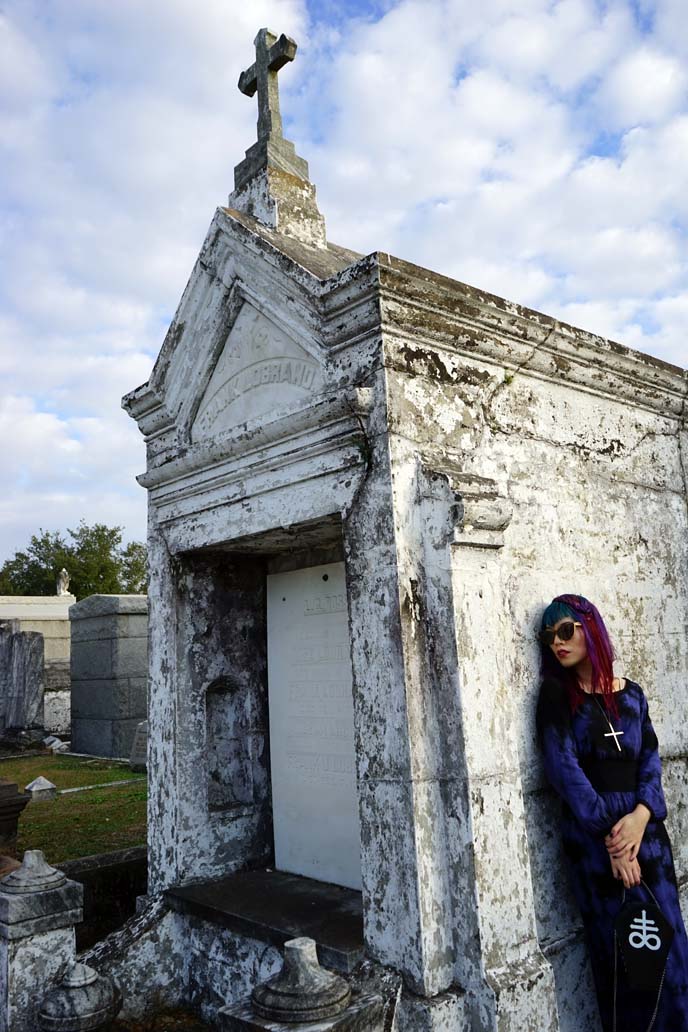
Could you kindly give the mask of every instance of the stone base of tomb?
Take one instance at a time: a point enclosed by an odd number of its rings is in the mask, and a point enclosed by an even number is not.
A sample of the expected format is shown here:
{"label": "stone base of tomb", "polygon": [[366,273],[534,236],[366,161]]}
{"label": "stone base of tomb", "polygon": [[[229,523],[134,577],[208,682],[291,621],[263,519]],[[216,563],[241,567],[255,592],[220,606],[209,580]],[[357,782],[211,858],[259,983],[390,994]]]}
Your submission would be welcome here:
{"label": "stone base of tomb", "polygon": [[380,997],[372,995],[358,996],[353,996],[347,1008],[335,1016],[327,1019],[297,1024],[278,1022],[258,1016],[253,1009],[250,997],[237,1004],[226,1007],[220,1010],[217,1016],[217,1027],[220,1032],[383,1032],[383,1002]]}
{"label": "stone base of tomb", "polygon": [[394,1013],[393,1028],[403,1032],[463,1032],[474,1027],[465,994],[459,990],[441,993],[431,998],[420,997],[408,991],[404,991],[400,994]]}

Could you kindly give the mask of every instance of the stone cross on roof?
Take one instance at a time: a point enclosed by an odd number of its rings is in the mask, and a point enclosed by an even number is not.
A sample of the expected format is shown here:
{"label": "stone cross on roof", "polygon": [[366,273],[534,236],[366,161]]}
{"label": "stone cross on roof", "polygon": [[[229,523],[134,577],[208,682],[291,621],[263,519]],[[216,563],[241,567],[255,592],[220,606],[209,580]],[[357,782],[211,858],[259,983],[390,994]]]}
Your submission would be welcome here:
{"label": "stone cross on roof", "polygon": [[258,141],[264,140],[273,135],[282,138],[282,124],[279,105],[279,94],[277,72],[286,64],[294,60],[297,48],[295,41],[283,34],[278,38],[266,28],[262,28],[258,33],[254,42],[256,50],[256,60],[239,78],[238,89],[250,98],[258,91]]}
{"label": "stone cross on roof", "polygon": [[290,173],[308,182],[308,163],[297,155],[293,143],[283,137],[280,111],[277,75],[278,70],[295,58],[297,44],[283,33],[279,38],[267,28],[262,28],[255,37],[256,59],[253,65],[241,74],[238,85],[241,92],[251,97],[258,93],[258,141],[247,150],[245,159],[235,167],[235,191],[240,190],[265,169],[274,168]]}
{"label": "stone cross on roof", "polygon": [[324,221],[317,207],[314,187],[309,178],[308,163],[297,154],[293,143],[283,136],[277,73],[284,65],[294,60],[297,48],[295,41],[283,34],[278,37],[267,28],[261,28],[255,39],[256,58],[254,63],[240,75],[238,86],[240,91],[251,98],[258,93],[258,139],[248,148],[244,159],[234,169],[234,190],[229,199],[228,208],[247,213],[261,222],[306,243],[320,247],[327,247]]}

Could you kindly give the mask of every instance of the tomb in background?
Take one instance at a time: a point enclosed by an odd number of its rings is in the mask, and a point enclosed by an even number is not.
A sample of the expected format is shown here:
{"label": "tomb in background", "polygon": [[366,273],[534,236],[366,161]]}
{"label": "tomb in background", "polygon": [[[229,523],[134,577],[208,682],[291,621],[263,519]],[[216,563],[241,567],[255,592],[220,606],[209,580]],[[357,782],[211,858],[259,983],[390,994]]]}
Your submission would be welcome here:
{"label": "tomb in background", "polygon": [[145,719],[147,708],[148,644],[148,602],[145,595],[91,595],[71,606],[69,612],[71,624],[71,747],[73,751],[106,757],[129,758],[138,724]]}

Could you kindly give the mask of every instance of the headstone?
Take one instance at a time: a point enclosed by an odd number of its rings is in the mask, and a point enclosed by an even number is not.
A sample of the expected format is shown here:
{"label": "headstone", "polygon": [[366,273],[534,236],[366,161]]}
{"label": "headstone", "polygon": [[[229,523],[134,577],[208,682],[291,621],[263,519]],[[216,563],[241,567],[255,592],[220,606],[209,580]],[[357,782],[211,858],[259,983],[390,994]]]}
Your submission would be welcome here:
{"label": "headstone", "polygon": [[0,624],[0,691],[1,727],[9,729],[27,729],[43,726],[44,666],[44,643],[41,633],[20,630],[17,621],[7,621]]}
{"label": "headstone", "polygon": [[46,680],[46,689],[44,695],[44,723],[46,730],[63,735],[69,735],[71,724],[71,690],[52,690]]}
{"label": "headstone", "polygon": [[72,638],[71,657],[72,690],[71,703],[71,747],[74,752],[121,758],[129,757],[137,725],[147,716],[147,679],[148,675],[147,644],[148,625],[146,597],[137,595],[91,595],[70,608]]}
{"label": "headstone", "polygon": [[136,728],[129,761],[130,768],[135,771],[145,771],[147,764],[148,726],[148,721],[141,721]]}
{"label": "headstone", "polygon": [[55,798],[57,794],[57,789],[55,785],[42,775],[40,775],[27,785],[26,784],[25,790],[34,801]]}
{"label": "headstone", "polygon": [[361,887],[360,840],[355,764],[352,680],[344,563],[335,563],[268,576],[268,679],[271,722],[281,733],[272,735],[270,742],[276,868],[353,888]]}

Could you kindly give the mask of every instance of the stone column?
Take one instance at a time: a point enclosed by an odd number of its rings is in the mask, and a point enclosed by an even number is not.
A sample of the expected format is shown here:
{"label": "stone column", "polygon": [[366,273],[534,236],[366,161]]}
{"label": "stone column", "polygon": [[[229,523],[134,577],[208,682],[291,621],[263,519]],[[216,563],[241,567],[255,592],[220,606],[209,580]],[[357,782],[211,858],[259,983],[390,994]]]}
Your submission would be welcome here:
{"label": "stone column", "polygon": [[76,950],[74,925],[82,919],[83,887],[46,863],[40,849],[26,852],[21,866],[0,881],[0,1032],[31,1032],[35,1028],[36,1012],[45,990],[66,964],[74,961]]}
{"label": "stone column", "polygon": [[[440,1032],[463,1028],[466,1021],[463,992],[456,989],[456,913],[449,836],[454,835],[453,785],[461,747],[458,709],[455,646],[452,640],[450,582],[447,572],[439,595],[436,582],[426,576],[425,543],[438,535],[432,529],[437,510],[434,501],[427,506],[422,496],[416,457],[390,453],[388,437],[371,435],[371,471],[344,525],[350,614],[361,835],[366,950],[374,959],[401,972],[409,992],[402,1001],[405,1027]],[[441,508],[443,529],[450,514]]]}
{"label": "stone column", "polygon": [[462,509],[451,549],[454,613],[457,644],[468,824],[472,843],[472,862],[465,872],[470,878],[464,886],[464,910],[476,909],[474,919],[464,924],[458,911],[459,955],[469,957],[461,933],[478,934],[480,963],[468,963],[461,975],[473,1010],[480,1015],[480,1028],[503,1032],[534,1028],[555,1032],[559,1027],[553,972],[538,943],[517,738],[519,723],[514,708],[513,676],[514,630],[502,574],[500,555],[511,513],[508,501],[499,495],[495,484],[482,478],[448,478]]}
{"label": "stone column", "polygon": [[151,895],[179,882],[183,868],[183,858],[180,854],[177,829],[181,826],[180,801],[177,785],[177,770],[180,763],[176,689],[177,649],[177,591],[174,560],[170,556],[163,536],[154,525],[154,511],[149,509],[148,553],[149,559],[149,646],[151,661],[149,671],[148,730],[148,890]]}

